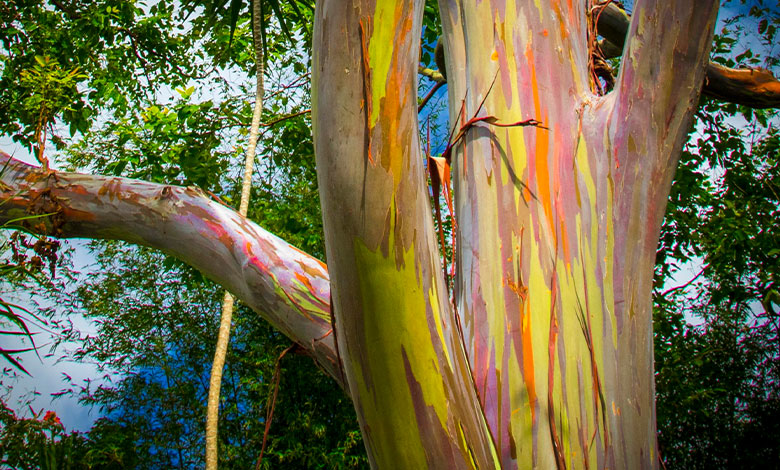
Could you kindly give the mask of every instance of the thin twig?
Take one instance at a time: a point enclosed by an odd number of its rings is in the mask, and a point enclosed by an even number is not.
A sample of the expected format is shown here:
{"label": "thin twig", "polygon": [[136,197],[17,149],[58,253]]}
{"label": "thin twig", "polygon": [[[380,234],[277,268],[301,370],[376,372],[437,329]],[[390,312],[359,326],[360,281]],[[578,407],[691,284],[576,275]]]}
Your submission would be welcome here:
{"label": "thin twig", "polygon": [[665,297],[668,294],[674,291],[686,288],[688,286],[692,283],[703,274],[705,270],[708,266],[705,265],[698,273],[698,274],[688,281],[682,285],[671,288],[665,291],[661,294],[661,297]]}
{"label": "thin twig", "polygon": [[311,113],[311,109],[306,109],[299,112],[284,116],[268,122],[260,124],[260,126],[265,128],[270,127],[280,122],[302,115]]}
{"label": "thin twig", "polygon": [[424,107],[427,103],[432,97],[446,82],[437,82],[429,91],[424,98],[423,98],[418,106],[418,113],[421,112]]}
{"label": "thin twig", "polygon": [[265,98],[270,99],[278,95],[287,90],[292,88],[296,88],[305,85],[302,83],[300,83],[303,79],[308,78],[311,74],[310,72],[306,72],[287,85],[283,84],[277,85],[278,89],[279,90],[270,94]]}
{"label": "thin twig", "polygon": [[[463,124],[453,138],[451,133],[447,146],[441,156],[449,161],[451,157],[452,148],[463,138],[468,130],[476,124],[481,122],[498,127],[525,127],[530,126],[550,130],[539,121],[532,118],[511,123],[500,123],[496,117],[491,115],[480,117],[477,116],[483,107],[488,96],[492,90],[497,78],[498,72],[496,72],[493,81],[485,94],[476,111],[474,112],[473,117]],[[453,126],[453,133],[455,128]]]}
{"label": "thin twig", "polygon": [[284,350],[276,360],[274,372],[271,384],[273,391],[266,407],[266,413],[265,426],[260,454],[254,469],[259,470],[262,462],[269,432],[274,413],[276,400],[278,395],[281,372],[281,359],[289,352],[297,348],[298,344],[294,343]]}

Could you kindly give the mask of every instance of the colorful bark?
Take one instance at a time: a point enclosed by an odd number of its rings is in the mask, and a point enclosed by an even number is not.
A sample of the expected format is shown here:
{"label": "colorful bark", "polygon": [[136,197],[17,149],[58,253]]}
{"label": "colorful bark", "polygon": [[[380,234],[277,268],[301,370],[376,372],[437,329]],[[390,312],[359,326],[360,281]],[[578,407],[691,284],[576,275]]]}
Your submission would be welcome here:
{"label": "colorful bark", "polygon": [[616,92],[603,98],[590,93],[585,2],[441,2],[445,30],[451,115],[471,117],[497,78],[482,112],[507,122],[536,118],[547,128],[472,129],[453,157],[458,233],[458,309],[464,325],[464,339],[480,399],[504,468],[647,468],[656,466],[650,294],[655,251],[669,185],[700,89],[718,2],[636,2],[628,49]]}
{"label": "colorful bark", "polygon": [[5,168],[0,177],[2,184],[0,223],[32,214],[56,214],[31,221],[35,225],[46,221],[48,233],[67,238],[81,237],[123,240],[160,249],[192,265],[236,295],[251,308],[260,313],[275,327],[299,344],[331,375],[340,383],[341,377],[330,322],[330,288],[327,268],[323,263],[297,249],[226,207],[215,202],[197,189],[177,187],[126,179],[64,173],[47,174],[0,152],[0,167]]}
{"label": "colorful bark", "polygon": [[313,123],[328,259],[334,296],[337,342],[372,464],[380,468],[496,468],[495,451],[477,402],[466,357],[441,274],[417,133],[416,82],[422,3],[398,1],[362,2],[326,1],[318,5],[315,31]]}

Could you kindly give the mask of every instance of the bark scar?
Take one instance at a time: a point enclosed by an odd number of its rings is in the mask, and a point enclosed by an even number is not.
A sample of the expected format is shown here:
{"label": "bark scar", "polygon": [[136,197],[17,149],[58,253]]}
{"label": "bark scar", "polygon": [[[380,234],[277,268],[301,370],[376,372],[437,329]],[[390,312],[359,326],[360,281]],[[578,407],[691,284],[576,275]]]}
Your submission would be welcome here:
{"label": "bark scar", "polygon": [[[371,134],[372,130],[370,121],[373,111],[371,89],[371,72],[370,68],[368,46],[366,40],[366,33],[363,19],[359,19],[359,23],[361,46],[361,59],[363,86],[363,97],[362,104],[364,105],[365,127],[366,135],[365,144],[367,157],[370,163],[374,163],[371,151]],[[367,20],[370,25],[370,19]]]}

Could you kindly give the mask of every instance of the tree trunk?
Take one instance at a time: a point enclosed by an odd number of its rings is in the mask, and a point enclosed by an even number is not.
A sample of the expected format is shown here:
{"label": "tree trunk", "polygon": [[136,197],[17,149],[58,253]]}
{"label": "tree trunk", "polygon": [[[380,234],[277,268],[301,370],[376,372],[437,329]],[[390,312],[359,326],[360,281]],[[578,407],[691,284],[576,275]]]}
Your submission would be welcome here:
{"label": "tree trunk", "polygon": [[424,468],[433,464],[445,468],[461,468],[484,462],[497,463],[497,455],[477,398],[464,348],[441,274],[417,132],[416,82],[422,2],[325,2],[316,9],[313,67],[313,127],[331,285],[337,343],[372,465],[381,468]]}
{"label": "tree trunk", "polygon": [[624,61],[615,91],[602,98],[590,92],[587,7],[583,2],[440,2],[447,56],[451,121],[460,127],[473,117],[492,116],[505,124],[535,118],[545,127],[496,127],[469,124],[452,157],[456,194],[457,257],[456,306],[450,306],[438,261],[416,128],[415,91],[421,2],[325,1],[318,6],[315,36],[313,120],[338,347],[373,465],[382,468],[566,468],[647,468],[656,466],[651,299],[653,264],[666,198],[699,95],[717,11],[717,2],[636,2]]}

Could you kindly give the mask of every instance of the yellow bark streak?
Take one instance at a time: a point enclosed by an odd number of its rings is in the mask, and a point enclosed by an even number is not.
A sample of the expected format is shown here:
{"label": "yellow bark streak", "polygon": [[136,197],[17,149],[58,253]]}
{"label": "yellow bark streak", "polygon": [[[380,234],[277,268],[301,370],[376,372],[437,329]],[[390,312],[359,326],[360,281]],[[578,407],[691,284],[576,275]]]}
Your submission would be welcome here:
{"label": "yellow bark streak", "polygon": [[[390,228],[389,255],[383,255],[381,248],[371,250],[360,240],[354,241],[354,247],[364,314],[363,335],[364,353],[367,357],[354,357],[352,365],[363,415],[370,426],[370,439],[375,443],[374,452],[377,462],[386,464],[403,462],[409,468],[424,468],[427,464],[418,428],[409,424],[418,422],[405,367],[404,354],[408,359],[411,374],[422,391],[422,399],[427,407],[434,410],[445,433],[448,411],[443,381],[432,339],[426,309],[426,293],[420,283],[422,277],[416,265],[414,252],[411,248],[403,254],[403,265],[396,266],[395,244],[392,239],[394,231]],[[433,317],[439,316],[436,294],[428,291]],[[365,366],[370,367],[370,379],[361,375]],[[405,433],[398,433],[397,429],[404,429]],[[440,330],[438,336],[443,337]]]}

